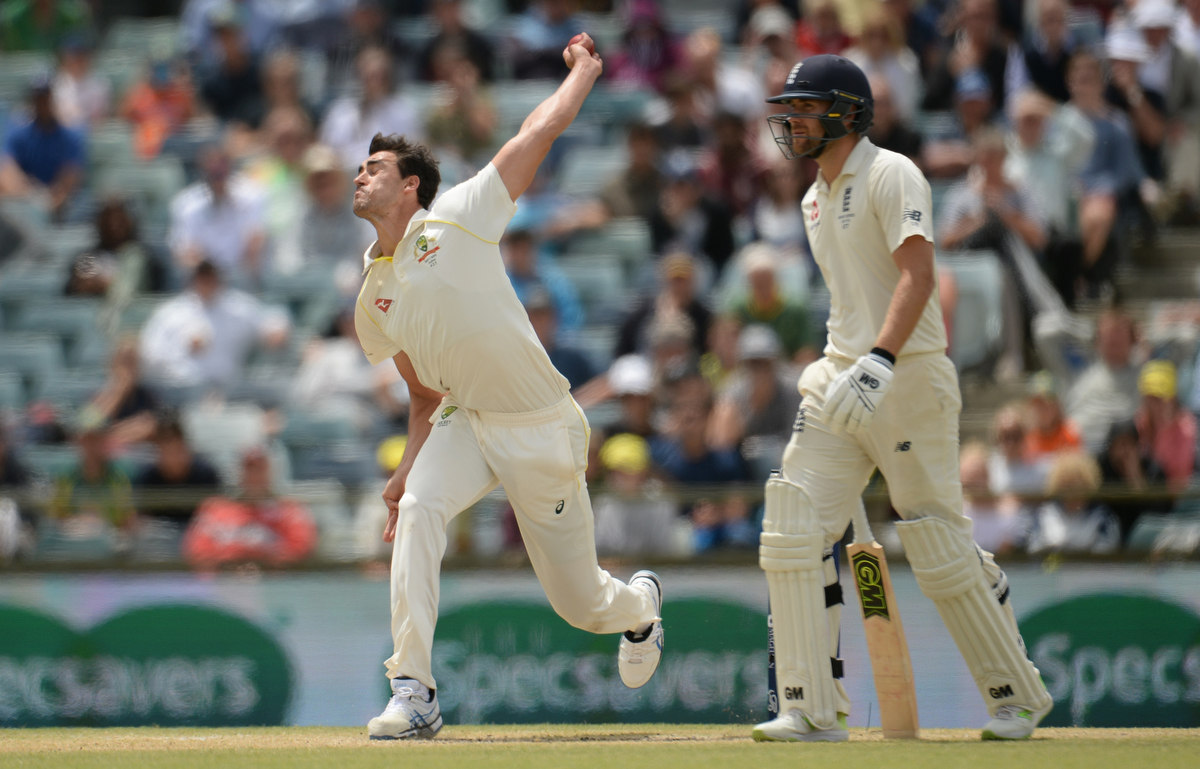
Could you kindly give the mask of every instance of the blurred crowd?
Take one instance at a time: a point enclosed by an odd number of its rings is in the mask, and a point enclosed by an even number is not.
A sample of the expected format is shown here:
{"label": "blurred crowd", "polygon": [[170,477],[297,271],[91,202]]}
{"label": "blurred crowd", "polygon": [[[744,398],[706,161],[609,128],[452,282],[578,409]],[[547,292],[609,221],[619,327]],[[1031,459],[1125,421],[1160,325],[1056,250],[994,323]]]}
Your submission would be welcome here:
{"label": "blurred crowd", "polygon": [[[1200,0],[1138,0],[739,0],[699,4],[674,0],[188,0],[153,8],[77,0],[5,0],[0,5],[0,488],[0,557],[186,559],[198,565],[381,555],[381,483],[403,452],[408,393],[395,371],[365,362],[351,317],[371,228],[349,212],[354,175],[376,131],[427,140],[440,158],[444,190],[476,173],[565,74],[561,48],[579,30],[595,36],[606,72],[580,117],[551,153],[500,243],[508,273],[540,339],[590,418],[597,545],[602,553],[674,555],[757,546],[762,483],[779,461],[798,414],[797,376],[822,351],[829,299],[808,248],[800,203],[816,164],[783,160],[764,121],[794,62],[813,53],[842,53],[868,72],[876,105],[871,141],[914,159],[934,191],[942,303],[955,362],[1022,400],[998,409],[988,441],[967,440],[962,451],[963,490],[982,545],[997,552],[1116,552],[1137,538],[1139,519],[1188,510],[1196,453],[1198,304],[1182,302],[1123,310],[1116,276],[1161,230],[1200,222]],[[521,548],[512,513],[498,506],[491,549]],[[998,322],[961,322],[990,303]]]}

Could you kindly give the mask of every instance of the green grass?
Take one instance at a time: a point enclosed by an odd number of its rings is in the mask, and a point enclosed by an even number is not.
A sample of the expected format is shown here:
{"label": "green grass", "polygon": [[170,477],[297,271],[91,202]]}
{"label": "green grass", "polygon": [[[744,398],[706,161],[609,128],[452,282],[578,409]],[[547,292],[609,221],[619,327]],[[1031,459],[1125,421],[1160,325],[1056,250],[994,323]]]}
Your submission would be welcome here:
{"label": "green grass", "polygon": [[720,726],[636,725],[574,726],[572,725],[447,727],[434,742],[368,742],[362,728],[104,729],[37,729],[0,731],[0,767],[59,767],[137,769],[145,767],[183,767],[201,769],[349,766],[359,769],[459,767],[474,769],[573,769],[587,767],[645,767],[649,769],[763,769],[781,762],[797,767],[837,766],[936,769],[947,767],[1010,767],[1018,769],[1192,768],[1200,762],[1200,730],[1138,729],[1123,730],[1043,729],[1034,740],[1021,743],[983,743],[969,730],[926,730],[920,742],[883,742],[878,731],[853,730],[849,744],[753,744],[745,727]]}

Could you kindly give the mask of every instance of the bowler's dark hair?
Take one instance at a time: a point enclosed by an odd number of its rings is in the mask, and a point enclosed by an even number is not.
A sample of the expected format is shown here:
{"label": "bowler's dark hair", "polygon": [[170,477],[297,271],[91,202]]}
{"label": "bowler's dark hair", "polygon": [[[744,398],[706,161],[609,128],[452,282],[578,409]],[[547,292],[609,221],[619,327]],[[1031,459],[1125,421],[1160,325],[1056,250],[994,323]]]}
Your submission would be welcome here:
{"label": "bowler's dark hair", "polygon": [[417,176],[419,180],[417,192],[418,203],[427,210],[436,195],[441,179],[437,160],[429,148],[417,142],[411,142],[401,135],[395,134],[385,135],[378,133],[372,138],[369,148],[370,155],[383,151],[391,152],[396,158],[401,177]]}

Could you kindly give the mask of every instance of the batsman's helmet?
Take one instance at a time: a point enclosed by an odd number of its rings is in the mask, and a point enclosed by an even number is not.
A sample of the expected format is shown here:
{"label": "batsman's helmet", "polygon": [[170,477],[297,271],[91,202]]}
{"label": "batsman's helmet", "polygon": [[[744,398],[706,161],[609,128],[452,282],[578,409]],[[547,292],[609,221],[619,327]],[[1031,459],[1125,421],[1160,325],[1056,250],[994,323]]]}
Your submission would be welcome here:
{"label": "batsman's helmet", "polygon": [[[818,157],[829,143],[846,135],[852,130],[864,135],[873,123],[873,99],[867,77],[857,65],[842,56],[823,54],[809,57],[798,63],[790,71],[782,93],[766,100],[770,103],[788,103],[793,100],[802,99],[829,101],[829,106],[824,113],[785,113],[772,115],[767,118],[773,134],[785,157],[792,159],[802,156]],[[796,118],[817,118],[824,128],[824,137],[809,137],[817,142],[812,149],[797,153],[793,145],[792,121]],[[848,129],[844,122],[848,117],[853,119],[852,128]]]}

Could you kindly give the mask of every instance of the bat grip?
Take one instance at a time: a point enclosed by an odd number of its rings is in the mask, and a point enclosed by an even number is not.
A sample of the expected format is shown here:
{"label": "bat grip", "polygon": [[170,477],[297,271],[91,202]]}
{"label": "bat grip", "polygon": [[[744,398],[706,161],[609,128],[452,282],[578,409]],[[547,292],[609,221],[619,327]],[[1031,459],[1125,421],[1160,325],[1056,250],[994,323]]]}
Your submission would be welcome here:
{"label": "bat grip", "polygon": [[854,507],[852,520],[854,525],[854,542],[857,544],[869,544],[874,541],[874,537],[870,527],[864,505],[860,497],[854,502]]}

